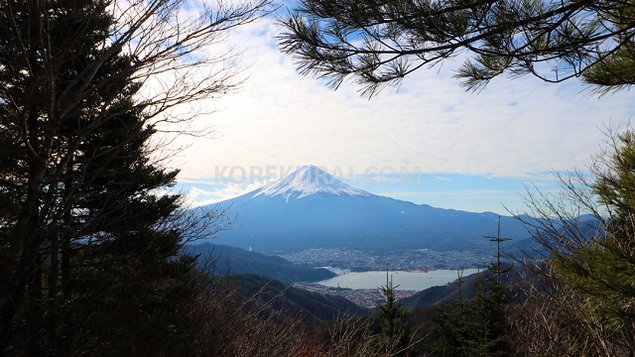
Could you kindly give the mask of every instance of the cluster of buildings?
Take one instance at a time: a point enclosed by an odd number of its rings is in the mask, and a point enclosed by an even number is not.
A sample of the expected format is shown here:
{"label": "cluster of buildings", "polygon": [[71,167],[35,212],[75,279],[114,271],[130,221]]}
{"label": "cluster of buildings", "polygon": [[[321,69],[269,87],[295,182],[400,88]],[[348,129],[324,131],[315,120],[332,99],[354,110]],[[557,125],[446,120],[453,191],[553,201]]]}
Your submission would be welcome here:
{"label": "cluster of buildings", "polygon": [[387,266],[391,270],[427,270],[474,268],[487,266],[492,260],[494,256],[478,251],[437,251],[426,249],[380,252],[357,250],[352,250],[344,248],[315,248],[293,253],[280,254],[282,257],[292,262],[317,267],[332,267],[354,271],[377,271],[386,270]]}

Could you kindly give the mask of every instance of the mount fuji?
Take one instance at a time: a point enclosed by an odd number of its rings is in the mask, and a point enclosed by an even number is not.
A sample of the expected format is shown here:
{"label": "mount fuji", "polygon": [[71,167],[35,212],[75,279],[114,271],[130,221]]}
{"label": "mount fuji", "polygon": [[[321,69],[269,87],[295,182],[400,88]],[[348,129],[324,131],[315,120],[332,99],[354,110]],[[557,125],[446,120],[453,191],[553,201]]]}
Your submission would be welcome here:
{"label": "mount fuji", "polygon": [[269,186],[267,186],[255,191],[255,196],[263,195],[268,196],[282,196],[287,202],[291,199],[299,199],[320,193],[324,193],[338,196],[342,195],[355,196],[372,196],[368,192],[355,188],[342,182],[318,167],[311,165],[307,165],[299,168],[284,179],[278,181]]}
{"label": "mount fuji", "polygon": [[[389,251],[419,249],[446,250],[491,250],[492,246],[483,236],[496,234],[498,215],[490,212],[476,213],[416,204],[370,193],[347,184],[315,166],[310,165],[299,168],[286,177],[269,185],[237,197],[212,205],[222,208],[231,215],[236,215],[236,223],[213,242],[265,252],[296,251],[313,248],[342,248],[377,251]],[[507,237],[511,237],[518,241],[529,238],[528,230],[513,218],[504,215],[501,219],[502,233]]]}

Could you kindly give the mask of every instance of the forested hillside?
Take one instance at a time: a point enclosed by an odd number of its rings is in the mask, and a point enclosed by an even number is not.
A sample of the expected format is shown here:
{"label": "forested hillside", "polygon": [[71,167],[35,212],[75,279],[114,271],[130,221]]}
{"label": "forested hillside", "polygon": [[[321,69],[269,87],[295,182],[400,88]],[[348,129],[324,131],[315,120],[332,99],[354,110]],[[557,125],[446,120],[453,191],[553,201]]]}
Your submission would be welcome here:
{"label": "forested hillside", "polygon": [[183,250],[189,254],[198,256],[198,261],[200,269],[208,269],[211,273],[219,276],[253,274],[274,279],[286,284],[290,284],[294,282],[311,282],[325,280],[336,276],[336,274],[325,269],[317,268],[301,265],[294,264],[280,257],[267,255],[255,252],[250,252],[238,248],[204,242],[199,244],[185,246]]}
{"label": "forested hillside", "polygon": [[[259,208],[244,239],[257,242],[257,230],[267,228],[268,248],[282,243],[305,249],[321,239],[333,246],[369,247],[368,235],[376,233],[374,249],[381,251],[421,242],[442,250],[492,246],[488,272],[424,291],[399,303],[391,278],[378,288],[383,296],[372,312],[341,298],[309,292],[289,286],[292,281],[321,279],[333,275],[322,269],[294,265],[282,259],[225,247],[208,260],[205,253],[218,248],[190,243],[217,237],[232,219],[217,209],[193,209],[175,186],[180,177],[172,159],[194,138],[209,134],[191,123],[218,108],[199,102],[235,93],[250,77],[239,75],[242,63],[224,40],[233,37],[251,47],[245,26],[276,15],[267,25],[284,27],[258,32],[278,42],[283,53],[292,54],[301,73],[314,75],[338,89],[351,77],[366,96],[376,96],[384,84],[397,84],[415,72],[458,56],[465,61],[456,74],[468,89],[481,89],[501,74],[532,75],[550,83],[581,77],[606,97],[635,83],[635,4],[632,0],[574,1],[522,0],[454,1],[301,0],[288,10],[269,0],[240,0],[205,4],[176,0],[79,0],[33,1],[0,0],[0,356],[95,356],[378,357],[635,356],[635,128],[606,129],[606,143],[586,170],[555,174],[563,189],[561,193],[530,186],[526,193],[527,213],[501,219],[518,233],[527,231],[533,242],[519,242],[528,254],[503,257],[509,239],[490,230],[499,215],[434,208],[372,195],[338,182],[298,192],[276,184],[242,198]],[[244,166],[284,156],[274,148],[288,139],[294,153],[311,158],[325,149],[319,139],[330,136],[354,146],[367,160],[373,147],[383,160],[405,165],[413,156],[429,164],[432,150],[416,151],[401,139],[411,133],[422,146],[432,130],[448,130],[452,150],[437,161],[441,168],[456,156],[454,134],[479,132],[475,125],[462,127],[456,116],[434,118],[446,124],[414,129],[397,116],[373,117],[365,102],[349,97],[338,104],[352,102],[376,143],[358,139],[359,126],[343,134],[330,131],[328,125],[348,121],[353,112],[329,108],[332,103],[320,103],[320,114],[336,112],[336,118],[320,117],[319,126],[304,126],[306,108],[293,97],[277,97],[274,109],[292,102],[302,111],[294,123],[282,119],[264,128],[241,127],[240,133],[253,142],[260,138],[271,151],[256,154],[231,141],[232,154],[249,156]],[[540,141],[550,128],[528,125],[504,147],[478,152],[515,158],[518,153],[578,139],[571,135]],[[266,86],[253,102],[221,102],[254,109],[258,120],[277,119],[277,113],[260,108],[259,97],[285,86],[292,73],[265,72]],[[360,157],[336,148],[323,157],[353,161]],[[214,152],[205,154],[205,167],[197,168],[199,176],[210,174],[209,161],[220,160]],[[294,224],[296,236],[278,234],[286,220]],[[435,85],[429,93],[433,104],[447,88]],[[524,136],[536,137],[531,148],[514,146]],[[419,108],[421,99],[405,89],[402,94]],[[468,150],[483,146],[486,138],[475,137]],[[634,113],[631,100],[627,100],[621,113]],[[567,124],[567,131],[586,123],[581,119]],[[380,104],[394,109],[395,95]],[[285,134],[279,142],[270,137],[274,130]],[[469,107],[460,112],[477,122]],[[258,176],[240,188],[250,187],[263,178]],[[390,131],[376,126],[390,119]],[[453,113],[454,106],[430,112]],[[288,207],[304,209],[302,214],[292,214]],[[298,139],[286,131],[300,128]],[[268,65],[287,60],[266,58]],[[511,126],[517,117],[498,122]],[[508,112],[488,112],[498,118]],[[579,152],[566,152],[573,159]]]}

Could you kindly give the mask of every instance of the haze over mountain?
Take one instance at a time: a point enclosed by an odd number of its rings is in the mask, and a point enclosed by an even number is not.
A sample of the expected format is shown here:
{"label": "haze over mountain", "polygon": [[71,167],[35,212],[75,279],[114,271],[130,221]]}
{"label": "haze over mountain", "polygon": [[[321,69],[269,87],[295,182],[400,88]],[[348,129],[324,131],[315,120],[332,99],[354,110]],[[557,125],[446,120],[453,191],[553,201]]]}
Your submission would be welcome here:
{"label": "haze over mountain", "polygon": [[[231,229],[215,239],[215,243],[225,244],[258,251],[295,251],[313,248],[343,248],[380,251],[421,249],[448,250],[484,249],[491,251],[491,242],[482,237],[496,234],[498,214],[488,212],[478,213],[438,208],[424,204],[420,205],[370,193],[351,186],[313,165],[307,165],[299,168],[286,177],[274,183],[232,199],[216,203],[237,216],[237,222]],[[526,229],[515,218],[504,216],[501,220],[502,234],[520,241],[529,237]]]}

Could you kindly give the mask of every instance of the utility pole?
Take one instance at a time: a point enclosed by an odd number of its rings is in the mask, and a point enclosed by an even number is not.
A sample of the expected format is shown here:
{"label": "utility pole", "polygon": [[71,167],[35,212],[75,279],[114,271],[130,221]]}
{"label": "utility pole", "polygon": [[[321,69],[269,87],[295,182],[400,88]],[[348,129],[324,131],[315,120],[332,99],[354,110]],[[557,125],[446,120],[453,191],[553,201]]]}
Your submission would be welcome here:
{"label": "utility pole", "polygon": [[488,238],[491,242],[496,242],[497,246],[497,260],[495,266],[495,271],[494,271],[496,279],[496,284],[500,284],[500,277],[501,273],[508,271],[508,269],[503,270],[501,267],[501,242],[512,240],[512,238],[503,237],[502,238],[500,234],[501,230],[501,223],[500,221],[502,217],[498,216],[498,227],[496,236],[484,236],[484,238]]}

